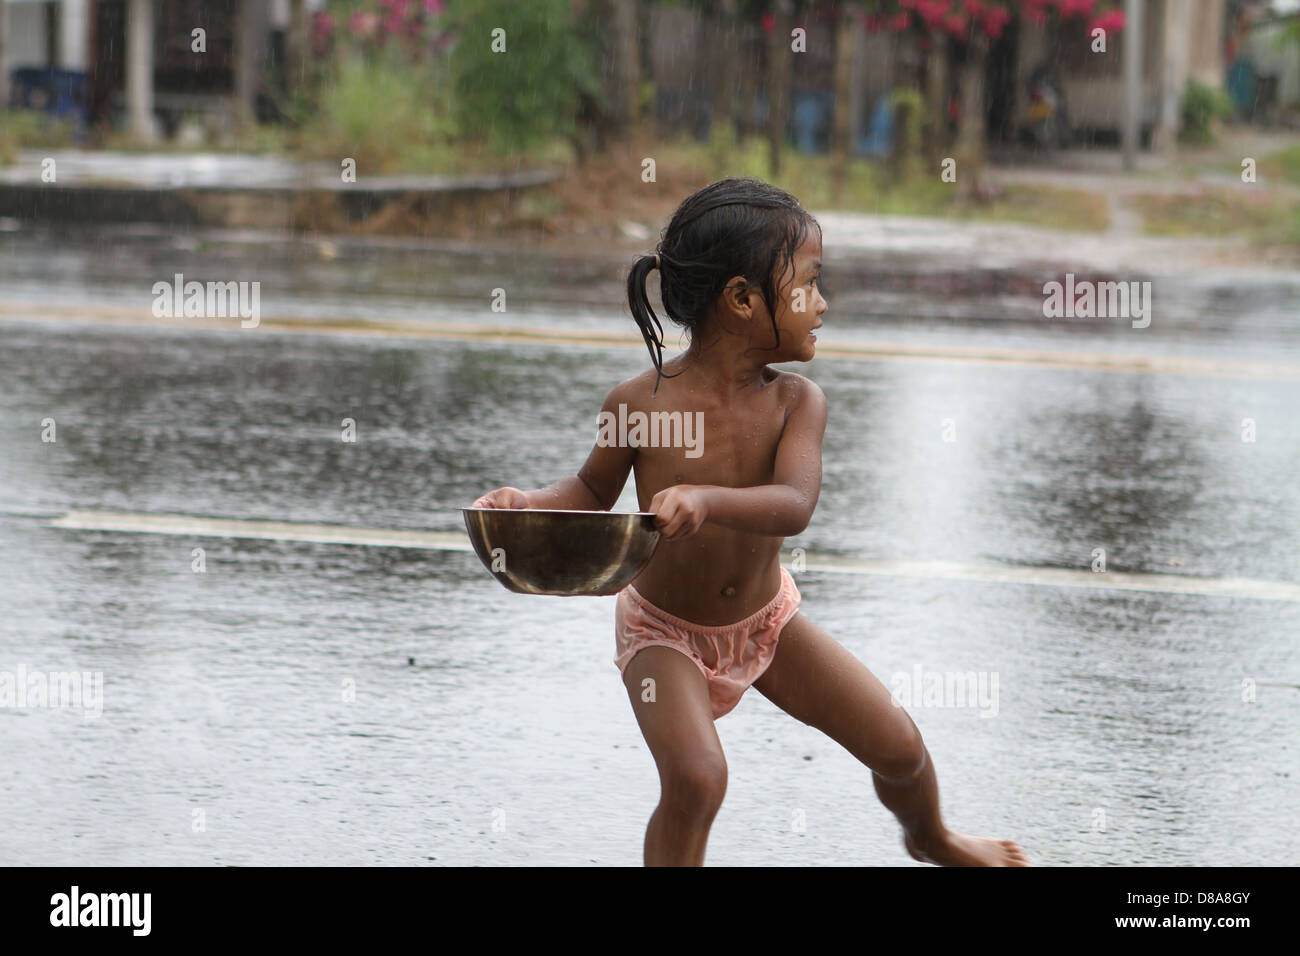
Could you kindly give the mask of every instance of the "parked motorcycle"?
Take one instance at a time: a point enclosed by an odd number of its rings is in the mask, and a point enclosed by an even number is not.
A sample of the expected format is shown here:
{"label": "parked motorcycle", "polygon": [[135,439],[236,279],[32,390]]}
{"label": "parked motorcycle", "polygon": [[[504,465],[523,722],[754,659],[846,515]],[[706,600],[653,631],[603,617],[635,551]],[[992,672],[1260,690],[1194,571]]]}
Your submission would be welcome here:
{"label": "parked motorcycle", "polygon": [[1035,146],[1044,150],[1064,149],[1070,145],[1072,137],[1063,89],[1053,69],[1047,64],[1042,64],[1031,72],[1028,81],[1028,98],[1027,117],[1030,136]]}

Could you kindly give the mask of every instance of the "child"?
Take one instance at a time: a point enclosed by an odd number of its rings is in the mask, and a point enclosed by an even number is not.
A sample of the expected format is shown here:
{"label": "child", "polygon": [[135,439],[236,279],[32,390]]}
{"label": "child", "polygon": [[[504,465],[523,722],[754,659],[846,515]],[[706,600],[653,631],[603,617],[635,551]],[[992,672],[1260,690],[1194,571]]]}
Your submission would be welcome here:
{"label": "child", "polygon": [[[578,474],[536,491],[504,487],[479,498],[474,507],[610,510],[634,469],[640,510],[655,513],[662,540],[650,564],[616,597],[616,659],[640,727],[659,769],[662,796],[648,824],[644,850],[645,865],[703,864],[708,833],[726,791],[727,767],[713,721],[733,709],[750,684],[790,715],[825,732],[871,769],[877,795],[902,825],[906,850],[917,860],[944,865],[1029,865],[1017,843],[954,833],[941,821],[935,770],[915,724],[864,665],[799,612],[800,594],[778,559],[783,539],[807,528],[819,497],[826,402],[821,388],[802,376],[769,368],[774,363],[810,361],[827,304],[819,288],[821,228],[791,195],[758,180],[727,178],[699,191],[682,202],[664,232],[656,255],[638,258],[626,283],[630,306],[656,367],[613,388],[602,407],[617,420],[634,412],[675,412],[702,424],[692,457],[682,448],[636,440],[634,429],[624,446],[600,439]],[[663,304],[670,318],[690,330],[690,347],[677,360],[662,361],[663,331],[646,294],[647,275],[659,268]]]}

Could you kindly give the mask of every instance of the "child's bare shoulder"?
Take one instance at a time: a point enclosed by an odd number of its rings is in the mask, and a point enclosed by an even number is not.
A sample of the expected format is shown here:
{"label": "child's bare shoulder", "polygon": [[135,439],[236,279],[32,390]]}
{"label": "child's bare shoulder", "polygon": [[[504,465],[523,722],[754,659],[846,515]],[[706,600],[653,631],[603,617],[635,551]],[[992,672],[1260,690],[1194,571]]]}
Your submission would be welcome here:
{"label": "child's bare shoulder", "polygon": [[[615,410],[620,403],[633,408],[643,408],[650,402],[657,374],[653,368],[620,382],[610,390],[605,400],[605,408]],[[661,383],[660,391],[662,397],[664,389]]]}
{"label": "child's bare shoulder", "polygon": [[780,390],[778,394],[786,410],[787,417],[798,408],[806,405],[811,408],[824,410],[826,405],[825,393],[815,382],[797,373],[781,370],[773,370],[777,376],[771,384]]}

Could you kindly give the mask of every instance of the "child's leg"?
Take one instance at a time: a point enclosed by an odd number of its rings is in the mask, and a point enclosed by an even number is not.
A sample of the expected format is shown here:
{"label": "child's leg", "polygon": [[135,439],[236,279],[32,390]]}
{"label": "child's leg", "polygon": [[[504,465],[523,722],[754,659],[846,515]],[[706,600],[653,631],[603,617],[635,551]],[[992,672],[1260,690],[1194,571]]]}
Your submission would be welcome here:
{"label": "child's leg", "polygon": [[[651,645],[637,652],[622,673],[636,717],[657,765],[661,784],[661,797],[647,828],[644,852],[644,865],[703,865],[708,833],[725,794],[727,773],[725,757],[715,729],[707,682],[696,664],[684,654],[667,646]],[[653,679],[654,701],[646,700],[645,678]]]}
{"label": "child's leg", "polygon": [[895,814],[903,828],[906,848],[918,860],[946,865],[1029,865],[1021,847],[1011,841],[968,836],[945,828],[940,815],[937,779],[929,754],[913,721],[893,700],[887,689],[856,657],[814,625],[800,612],[783,629],[771,664],[753,686],[784,711],[833,738],[873,771],[875,789],[883,804]]}

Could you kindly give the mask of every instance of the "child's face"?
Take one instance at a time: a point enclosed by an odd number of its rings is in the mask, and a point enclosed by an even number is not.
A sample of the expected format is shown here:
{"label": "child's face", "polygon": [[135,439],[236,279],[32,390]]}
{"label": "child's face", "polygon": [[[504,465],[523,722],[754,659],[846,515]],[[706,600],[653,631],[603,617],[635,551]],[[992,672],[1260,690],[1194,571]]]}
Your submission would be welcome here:
{"label": "child's face", "polygon": [[[780,331],[779,347],[781,357],[771,361],[807,361],[814,357],[816,338],[812,331],[822,325],[821,316],[829,307],[820,290],[822,246],[819,238],[812,234],[796,250],[793,261],[793,276],[789,268],[777,284],[778,296],[776,323]],[[773,345],[770,323],[763,323],[766,327],[767,346]]]}

